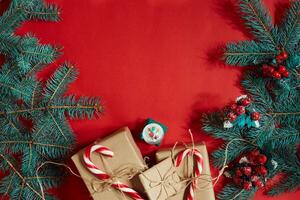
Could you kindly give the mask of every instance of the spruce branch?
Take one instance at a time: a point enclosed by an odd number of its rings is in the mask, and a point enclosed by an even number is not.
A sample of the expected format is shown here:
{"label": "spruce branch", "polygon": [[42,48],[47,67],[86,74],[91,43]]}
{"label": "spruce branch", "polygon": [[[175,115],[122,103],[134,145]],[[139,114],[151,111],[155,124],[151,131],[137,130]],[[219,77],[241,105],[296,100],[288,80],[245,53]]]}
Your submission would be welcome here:
{"label": "spruce branch", "polygon": [[270,46],[263,43],[260,43],[252,41],[245,41],[241,42],[235,43],[230,43],[226,45],[225,53],[224,54],[224,58],[227,63],[231,65],[237,65],[244,66],[255,65],[266,62],[272,58],[277,54],[277,50]]}
{"label": "spruce branch", "polygon": [[[56,167],[46,166],[37,175],[36,171],[42,163],[54,161],[63,162],[74,147],[75,139],[67,118],[90,119],[104,111],[99,98],[64,96],[69,84],[74,81],[78,74],[77,70],[67,63],[60,66],[46,82],[46,87],[36,77],[36,73],[40,71],[48,64],[52,63],[60,54],[60,48],[47,44],[40,44],[37,38],[30,34],[20,36],[15,34],[15,29],[22,23],[29,20],[55,21],[59,20],[60,9],[55,5],[47,4],[42,0],[13,0],[0,18],[0,53],[5,56],[5,62],[0,69],[0,126],[1,130],[0,137],[0,171],[4,174],[0,179],[0,193],[2,197],[7,196],[12,199],[53,199],[53,195],[47,194],[47,190],[58,186],[63,171]],[[32,126],[27,126],[22,120],[28,121]]]}
{"label": "spruce branch", "polygon": [[4,162],[7,162],[10,167],[14,172],[22,181],[22,186],[20,187],[24,188],[25,185],[33,192],[42,199],[43,199],[42,195],[30,185],[22,175],[9,160],[2,154],[0,154],[0,157],[6,161]]}
{"label": "spruce branch", "polygon": [[29,113],[37,111],[52,110],[59,110],[64,109],[62,110],[75,109],[91,109],[96,110],[94,111],[100,113],[103,111],[103,107],[99,104],[97,104],[90,106],[81,105],[77,104],[79,105],[51,105],[42,107],[38,107],[26,109],[19,109],[6,112],[0,112],[0,115],[4,116],[5,115],[13,115],[23,113]]}
{"label": "spruce branch", "polygon": [[76,78],[78,73],[75,68],[71,65],[67,64],[65,64],[58,69],[56,71],[49,80],[46,85],[45,93],[45,97],[49,99],[48,101],[50,102],[51,101],[58,96],[59,96],[65,92],[67,88],[68,84],[72,83]]}
{"label": "spruce branch", "polygon": [[288,49],[286,50],[289,51],[289,53],[293,53],[294,46],[299,42],[300,36],[300,13],[299,15],[300,9],[300,2],[298,1],[292,1],[291,4],[290,8],[285,17],[284,23],[281,25],[280,30],[280,35],[281,33],[283,39],[282,40],[281,44],[284,49]]}
{"label": "spruce branch", "polygon": [[274,117],[279,116],[297,115],[300,115],[300,112],[269,112],[266,114]]}
{"label": "spruce branch", "polygon": [[262,3],[261,0],[242,0],[240,4],[240,7],[243,14],[242,16],[245,21],[246,26],[250,29],[253,35],[259,40],[265,43],[268,43],[274,47],[275,49],[278,45],[274,36],[272,32],[273,28],[272,20],[271,19],[270,15],[265,7]]}

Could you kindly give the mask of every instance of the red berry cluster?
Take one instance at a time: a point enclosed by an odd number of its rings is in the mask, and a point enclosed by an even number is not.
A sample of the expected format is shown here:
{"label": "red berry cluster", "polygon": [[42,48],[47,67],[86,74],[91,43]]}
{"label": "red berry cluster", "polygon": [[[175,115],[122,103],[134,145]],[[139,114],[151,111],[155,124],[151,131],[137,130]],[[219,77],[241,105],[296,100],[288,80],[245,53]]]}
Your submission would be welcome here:
{"label": "red berry cluster", "polygon": [[280,55],[279,53],[276,57],[276,62],[280,64],[281,63],[287,59],[288,57],[288,55],[286,51],[283,50],[285,49],[282,49]]}
{"label": "red berry cluster", "polygon": [[280,78],[281,80],[284,76],[285,78],[289,77],[289,73],[286,68],[282,63],[288,58],[288,54],[283,50],[282,51],[279,55],[276,56],[276,64],[277,62],[278,66],[267,65],[263,65],[262,69],[263,71],[263,75],[267,77],[272,77],[279,80]]}
{"label": "red berry cluster", "polygon": [[262,71],[263,69],[263,75],[267,77],[272,77],[278,79],[278,80],[283,78],[284,76],[285,78],[289,77],[289,73],[286,68],[285,66],[281,65],[278,66],[278,67],[267,65],[263,65]]}
{"label": "red berry cluster", "polygon": [[[242,99],[236,103],[232,103],[229,107],[228,109],[229,111],[227,115],[227,117],[231,122],[235,121],[238,116],[245,113],[246,111],[246,107],[250,105],[251,103],[251,99],[248,97]],[[259,120],[260,118],[260,113],[258,112],[255,112],[251,113],[251,119],[255,121]]]}
{"label": "red berry cluster", "polygon": [[267,161],[267,157],[263,154],[261,154],[258,150],[254,150],[247,155],[246,156],[249,162],[247,163],[243,163],[235,169],[233,179],[234,183],[242,187],[246,190],[250,190],[253,187],[258,187],[260,188],[264,186],[263,179],[267,176],[268,172],[266,167],[265,166],[265,165]]}

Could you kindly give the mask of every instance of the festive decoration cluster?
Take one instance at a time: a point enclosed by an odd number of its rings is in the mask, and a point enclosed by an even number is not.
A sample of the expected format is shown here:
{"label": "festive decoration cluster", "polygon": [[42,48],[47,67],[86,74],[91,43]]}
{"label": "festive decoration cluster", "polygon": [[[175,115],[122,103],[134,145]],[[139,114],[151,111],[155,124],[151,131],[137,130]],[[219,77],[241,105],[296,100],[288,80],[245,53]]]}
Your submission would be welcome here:
{"label": "festive decoration cluster", "polygon": [[237,185],[249,191],[252,187],[256,187],[260,188],[264,186],[265,178],[267,176],[268,172],[267,168],[265,165],[268,159],[267,159],[266,155],[260,153],[259,150],[255,150],[250,152],[239,160],[239,162],[235,167],[233,175],[233,182]]}
{"label": "festive decoration cluster", "polygon": [[[300,141],[300,86],[300,2],[296,0],[289,2],[289,6],[285,15],[279,24],[274,24],[272,19],[267,9],[260,0],[238,0],[241,17],[254,39],[227,44],[224,50],[224,59],[227,64],[239,66],[248,66],[241,80],[241,84],[248,98],[241,99],[227,109],[204,115],[203,124],[205,131],[213,136],[224,140],[224,145],[213,153],[215,167],[222,168],[226,165],[230,165],[241,156],[246,154],[247,162],[238,163],[231,180],[218,195],[218,199],[251,199],[259,187],[263,186],[266,180],[270,180],[279,173],[285,175],[281,180],[275,181],[267,192],[268,195],[276,195],[284,192],[296,190],[300,185],[300,158],[297,147]],[[259,122],[259,126],[251,126],[253,120]],[[260,154],[255,150],[260,149]]]}
{"label": "festive decoration cluster", "polygon": [[285,65],[284,64],[284,60],[285,62],[288,58],[288,54],[283,50],[279,55],[278,54],[274,60],[273,59],[272,65],[268,65],[268,64],[263,65],[262,69],[263,73],[263,76],[268,77],[272,77],[279,80],[283,78],[287,78],[289,77],[289,73]]}
{"label": "festive decoration cluster", "polygon": [[231,104],[225,109],[225,113],[227,113],[226,118],[227,119],[224,123],[224,128],[230,128],[234,126],[235,125],[237,125],[242,128],[242,127],[247,126],[248,128],[253,127],[258,127],[260,126],[259,122],[260,118],[260,113],[255,111],[250,107],[251,101],[251,99],[246,95],[242,95],[236,99],[236,102]]}
{"label": "festive decoration cluster", "polygon": [[150,118],[148,119],[147,119],[146,123],[140,135],[140,138],[149,144],[159,146],[161,143],[164,137],[167,132],[168,128],[164,125]]}
{"label": "festive decoration cluster", "polygon": [[[69,84],[74,81],[79,72],[70,64],[66,63],[59,66],[49,79],[39,81],[35,74],[54,61],[60,53],[59,48],[46,44],[40,44],[37,38],[30,34],[22,36],[15,34],[15,30],[24,22],[30,20],[55,21],[59,20],[59,9],[54,5],[47,4],[42,0],[12,0],[7,9],[0,18],[0,54],[4,56],[4,63],[1,67],[0,72],[0,170],[2,175],[0,182],[0,194],[1,198],[20,199],[54,199],[47,191],[60,183],[62,176],[62,170],[53,165],[44,165],[50,161],[63,163],[75,145],[75,139],[67,119],[91,117],[103,111],[98,98],[63,96]],[[0,1],[1,8],[8,1]]]}

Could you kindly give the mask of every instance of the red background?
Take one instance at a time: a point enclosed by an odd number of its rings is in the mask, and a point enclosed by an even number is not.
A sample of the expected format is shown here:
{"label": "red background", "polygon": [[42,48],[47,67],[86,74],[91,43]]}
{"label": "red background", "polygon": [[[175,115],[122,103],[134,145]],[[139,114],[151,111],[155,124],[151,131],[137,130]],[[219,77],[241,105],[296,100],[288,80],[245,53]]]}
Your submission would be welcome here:
{"label": "red background", "polygon": [[[241,72],[239,68],[225,66],[219,63],[217,59],[219,55],[217,47],[227,42],[247,39],[249,35],[242,27],[238,15],[234,12],[232,0],[132,0],[128,1],[120,0],[51,0],[62,8],[62,21],[58,23],[51,23],[33,22],[27,23],[20,29],[19,33],[32,32],[44,43],[58,44],[64,46],[64,54],[55,64],[50,66],[41,76],[46,76],[65,60],[71,61],[80,69],[80,77],[70,88],[69,92],[80,95],[101,96],[107,112],[99,120],[85,121],[72,121],[71,123],[79,142],[78,149],[94,140],[107,134],[123,126],[128,126],[132,129],[133,135],[137,135],[146,118],[151,117],[167,125],[169,129],[162,146],[168,146],[179,140],[190,141],[186,130],[191,127],[197,141],[206,140],[210,153],[220,142],[203,134],[200,128],[200,114],[223,106],[241,93],[238,82]],[[70,176],[59,190],[59,196],[63,199],[88,199],[89,195],[82,180]],[[280,21],[281,16],[288,1],[280,0],[265,0],[276,22]],[[156,148],[148,146],[142,142],[137,142],[144,156],[154,152]],[[281,195],[277,200],[290,199],[296,199],[299,192]],[[259,192],[254,199],[258,200],[270,199]]]}

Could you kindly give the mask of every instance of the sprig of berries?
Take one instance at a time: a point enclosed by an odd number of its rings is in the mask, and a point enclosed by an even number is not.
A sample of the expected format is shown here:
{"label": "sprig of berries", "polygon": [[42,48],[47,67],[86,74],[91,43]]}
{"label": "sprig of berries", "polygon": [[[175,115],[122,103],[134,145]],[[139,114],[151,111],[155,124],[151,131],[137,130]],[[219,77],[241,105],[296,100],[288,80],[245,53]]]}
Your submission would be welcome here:
{"label": "sprig of berries", "polygon": [[[231,104],[228,109],[227,119],[228,117],[229,121],[234,122],[237,118],[238,116],[246,113],[246,107],[248,107],[251,103],[251,99],[249,97],[245,97],[236,102]],[[252,112],[251,115],[251,119],[254,121],[259,121],[260,119],[260,113],[258,112]]]}
{"label": "sprig of berries", "polygon": [[240,160],[239,164],[235,168],[233,171],[233,182],[237,185],[241,187],[246,190],[250,190],[253,187],[263,188],[265,180],[268,173],[266,166],[265,166],[268,160],[267,157],[258,150],[255,150],[250,152],[242,158]]}
{"label": "sprig of berries", "polygon": [[263,76],[268,77],[272,77],[279,80],[283,78],[285,78],[289,77],[289,73],[285,66],[284,67],[283,63],[288,57],[288,55],[283,49],[280,54],[276,56],[275,60],[276,65],[263,65],[262,69],[263,73]]}

